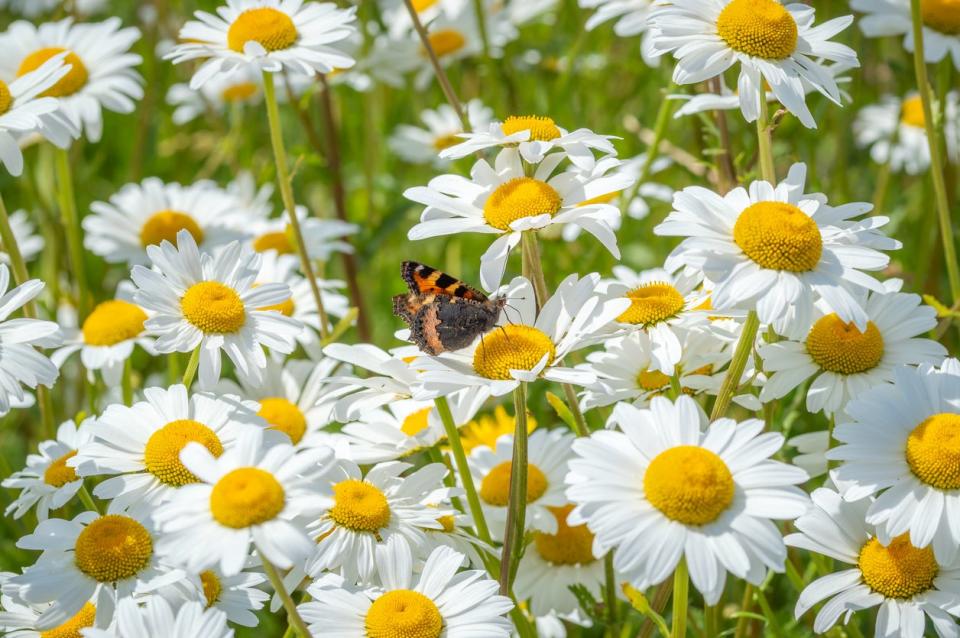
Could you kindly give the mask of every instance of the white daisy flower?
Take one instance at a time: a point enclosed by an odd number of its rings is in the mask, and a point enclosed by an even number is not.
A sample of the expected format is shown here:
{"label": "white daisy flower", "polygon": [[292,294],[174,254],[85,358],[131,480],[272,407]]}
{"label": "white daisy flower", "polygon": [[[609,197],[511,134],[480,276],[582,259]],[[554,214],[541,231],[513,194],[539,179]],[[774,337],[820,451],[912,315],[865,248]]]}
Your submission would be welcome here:
{"label": "white daisy flower", "polygon": [[440,546],[446,546],[465,556],[467,565],[472,567],[485,569],[485,563],[481,555],[485,554],[499,561],[499,550],[480,540],[474,534],[474,521],[469,514],[455,513],[450,515],[441,516],[436,519],[441,524],[441,529],[429,528],[424,529],[427,539],[424,547],[432,550]]}
{"label": "white daisy flower", "polygon": [[297,450],[285,442],[265,447],[265,431],[259,428],[247,428],[240,435],[233,448],[216,458],[202,444],[190,443],[180,453],[181,464],[202,482],[182,486],[168,502],[154,512],[154,517],[163,533],[157,547],[158,552],[195,573],[218,566],[219,572],[228,576],[240,573],[247,560],[251,542],[262,556],[279,569],[288,569],[302,562],[314,549],[314,543],[293,520],[303,517],[317,517],[323,509],[325,499],[318,490],[324,474],[331,469],[332,453],[327,447]]}
{"label": "white daisy flower", "polygon": [[497,594],[498,585],[481,570],[458,572],[465,556],[446,547],[437,548],[427,558],[422,568],[418,570],[408,546],[395,539],[378,547],[369,560],[376,559],[381,586],[377,588],[359,588],[335,575],[328,575],[312,584],[307,591],[314,599],[297,607],[309,629],[318,635],[335,633],[340,638],[364,638],[368,636],[416,636],[420,638],[469,638],[481,636],[485,638],[508,638],[513,628],[504,615],[514,607],[510,599]]}
{"label": "white daisy flower", "polygon": [[355,421],[371,411],[399,400],[412,398],[418,375],[412,363],[421,354],[416,347],[406,347],[387,352],[372,344],[345,344],[335,343],[324,348],[323,354],[327,357],[367,371],[363,377],[348,375],[329,378],[327,382],[337,387],[340,397],[335,406],[336,420],[343,422]]}
{"label": "white daisy flower", "polygon": [[118,602],[136,596],[141,600],[157,595],[154,590],[183,579],[183,573],[169,568],[159,561],[157,551],[158,536],[149,518],[115,514],[99,515],[93,512],[84,512],[71,520],[49,519],[39,523],[32,533],[19,539],[16,545],[22,549],[44,552],[37,561],[21,574],[10,579],[7,583],[16,588],[17,597],[30,604],[51,603],[36,621],[37,629],[48,631],[69,621],[92,604],[96,626],[107,626],[111,621]]}
{"label": "white daisy flower", "polygon": [[[49,631],[44,631],[38,628],[38,621],[44,612],[49,608],[50,604],[29,604],[5,593],[0,598],[0,629],[8,638],[36,638],[80,636],[83,630],[94,627],[96,612],[95,606],[92,601],[84,604],[78,612],[59,626]],[[14,574],[10,573],[0,573],[0,582],[7,588],[7,583]]]}
{"label": "white daisy flower", "polygon": [[117,622],[110,630],[85,629],[82,634],[84,638],[142,638],[150,636],[169,638],[234,638],[234,630],[228,626],[226,614],[219,609],[207,607],[198,602],[187,602],[174,611],[169,602],[158,595],[150,599],[142,606],[132,599],[121,601],[117,614]]}
{"label": "white daisy flower", "polygon": [[960,534],[955,523],[960,515],[960,438],[960,372],[950,359],[940,369],[901,367],[894,371],[894,384],[871,388],[846,405],[850,421],[836,425],[833,436],[842,444],[827,452],[827,458],[843,462],[831,473],[845,499],[851,502],[875,494],[877,499],[867,510],[866,521],[876,527],[884,543],[909,532],[913,546],[924,548],[931,545],[940,563],[951,563],[958,554]]}
{"label": "white daisy flower", "polygon": [[755,121],[759,116],[764,83],[769,86],[780,102],[808,128],[816,128],[816,124],[806,104],[804,81],[838,105],[841,101],[840,89],[825,65],[825,61],[845,64],[852,68],[859,66],[855,50],[830,40],[853,22],[853,16],[836,18],[814,27],[815,8],[798,3],[784,5],[778,0],[674,0],[656,7],[650,17],[655,33],[653,47],[656,54],[672,53],[678,60],[672,79],[679,84],[693,84],[720,76],[739,62],[738,90],[741,111],[748,122]]}
{"label": "white daisy flower", "polygon": [[903,281],[895,279],[883,283],[884,293],[869,293],[863,306],[868,318],[866,330],[862,331],[852,324],[844,321],[822,301],[817,304],[813,324],[804,338],[765,344],[759,348],[764,369],[770,376],[759,397],[765,403],[784,396],[808,379],[814,378],[807,392],[806,409],[812,413],[823,411],[828,416],[842,410],[849,400],[858,396],[871,387],[892,382],[896,366],[940,362],[947,354],[946,349],[935,341],[920,336],[934,329],[937,324],[936,310],[923,304],[919,295],[900,293]]}
{"label": "white daisy flower", "polygon": [[199,351],[199,382],[208,389],[219,379],[221,371],[221,350],[225,351],[239,373],[252,380],[258,380],[266,362],[263,346],[282,353],[292,352],[296,338],[304,328],[300,322],[279,312],[262,309],[282,303],[290,297],[290,289],[284,284],[270,282],[255,287],[260,265],[260,257],[234,241],[214,257],[207,253],[201,254],[189,230],[181,230],[177,235],[177,247],[167,241],[147,247],[147,253],[157,270],[150,270],[140,265],[134,266],[131,276],[138,289],[134,297],[136,302],[153,315],[144,323],[150,334],[158,337],[154,347],[160,353]]}
{"label": "white daisy flower", "polygon": [[413,398],[429,399],[452,394],[465,388],[485,389],[497,397],[513,391],[522,382],[531,382],[541,378],[556,382],[583,385],[593,383],[596,379],[592,373],[563,366],[563,360],[568,354],[603,340],[605,328],[630,305],[627,299],[606,300],[598,293],[599,275],[594,273],[580,278],[575,274],[566,277],[538,312],[533,287],[524,277],[516,277],[502,292],[503,296],[511,300],[510,307],[502,313],[495,328],[467,348],[433,357],[420,356],[414,363],[418,376]]}
{"label": "white daisy flower", "polygon": [[716,604],[723,590],[728,572],[755,585],[761,582],[769,569],[782,573],[787,553],[774,519],[793,519],[804,513],[810,501],[796,485],[808,479],[803,470],[768,459],[782,447],[783,437],[778,433],[763,433],[764,423],[756,418],[739,423],[731,419],[719,419],[708,426],[705,412],[690,398],[683,395],[674,403],[663,397],[654,397],[648,410],[640,410],[626,403],[617,404],[611,417],[618,430],[597,432],[573,442],[574,457],[569,463],[567,497],[578,506],[568,517],[569,524],[585,523],[596,536],[594,551],[600,554],[615,548],[614,568],[638,590],[664,581],[684,557],[693,583],[709,604]]}
{"label": "white daisy flower", "polygon": [[[353,253],[353,248],[347,238],[360,230],[358,225],[334,219],[321,219],[310,216],[307,208],[299,205],[296,210],[307,252],[311,259],[327,262],[334,253]],[[297,255],[296,241],[286,215],[280,217],[251,220],[247,219],[242,221],[245,231],[252,235],[252,247],[258,252],[266,252],[272,250],[282,255]]]}
{"label": "white daisy flower", "polygon": [[674,211],[654,230],[658,235],[686,237],[666,260],[666,270],[675,271],[682,267],[701,269],[714,286],[710,296],[714,310],[755,309],[762,323],[772,324],[779,334],[792,334],[811,325],[814,300],[822,297],[844,321],[852,321],[863,331],[869,319],[854,294],[865,289],[883,292],[880,282],[860,271],[881,271],[890,261],[881,251],[900,248],[901,244],[878,231],[889,219],[878,215],[857,221],[853,219],[872,210],[870,203],[854,203],[831,207],[822,193],[805,193],[806,165],[793,164],[786,179],[775,186],[765,181],[754,181],[748,189],[739,186],[723,196],[701,187],[687,187],[674,196]]}
{"label": "white daisy flower", "polygon": [[[525,524],[527,528],[550,534],[557,534],[559,527],[558,519],[554,514],[554,509],[568,504],[564,494],[564,478],[567,472],[571,446],[574,436],[564,429],[545,430],[539,428],[530,435],[528,441],[527,496]],[[513,435],[505,435],[497,440],[495,449],[482,446],[475,448],[467,459],[476,485],[487,523],[495,540],[503,540],[507,518],[512,467]]]}
{"label": "white daisy flower", "polygon": [[[388,140],[388,145],[395,154],[407,162],[418,164],[432,164],[436,167],[444,167],[450,162],[439,157],[438,152],[461,142],[459,135],[465,132],[462,124],[453,107],[447,104],[442,104],[435,109],[425,109],[419,116],[425,127],[404,124],[398,125]],[[492,119],[493,111],[478,99],[474,99],[464,104],[464,110],[469,122],[471,131],[485,128]]]}
{"label": "white daisy flower", "polygon": [[[925,61],[931,63],[938,62],[950,56],[956,69],[960,70],[960,15],[953,0],[922,0],[921,5],[921,12]],[[866,13],[859,21],[860,30],[869,37],[904,36],[903,47],[910,52],[914,52],[914,43],[910,0],[851,0],[850,5],[851,9]]]}
{"label": "white daisy flower", "polygon": [[66,463],[77,454],[77,450],[92,440],[89,417],[78,426],[71,420],[65,421],[58,427],[55,439],[41,442],[38,447],[38,454],[28,454],[24,469],[13,473],[1,483],[4,488],[21,490],[18,496],[6,507],[5,514],[18,519],[35,506],[37,519],[41,521],[48,519],[50,510],[59,509],[72,500],[83,484],[73,468]]}
{"label": "white daisy flower", "polygon": [[[413,4],[421,24],[427,26],[438,17],[455,18],[469,7],[469,0],[419,0]],[[413,29],[413,22],[403,0],[384,0],[380,2],[383,6],[383,21],[391,37],[397,37],[409,34]]]}
{"label": "white daisy flower", "polygon": [[[35,234],[35,226],[27,212],[23,210],[18,210],[9,215],[10,226],[24,262],[29,263],[45,246],[44,238],[40,235]],[[8,253],[0,247],[0,263],[9,265],[10,261]]]}
{"label": "white daisy flower", "polygon": [[584,27],[589,31],[610,20],[616,21],[613,28],[615,34],[620,37],[642,36],[641,47],[641,54],[645,63],[650,66],[655,67],[659,65],[659,57],[654,51],[653,45],[654,37],[650,22],[650,14],[655,4],[655,0],[578,0],[579,6],[584,9],[596,9],[586,22]]}
{"label": "white daisy flower", "polygon": [[351,67],[355,60],[339,49],[330,45],[348,38],[354,30],[355,9],[339,10],[334,3],[304,2],[300,0],[226,0],[226,4],[218,8],[216,15],[201,11],[195,13],[196,20],[187,22],[180,31],[179,38],[184,44],[176,45],[165,57],[177,64],[192,60],[205,60],[191,78],[190,87],[196,89],[220,74],[227,73],[242,65],[269,72],[287,71],[311,76]]}
{"label": "white daisy flower", "polygon": [[[930,154],[925,125],[925,119],[920,94],[912,93],[902,99],[892,95],[885,95],[878,104],[866,106],[859,111],[853,125],[853,129],[857,144],[861,148],[869,147],[871,159],[880,164],[888,163],[892,171],[916,175],[926,172],[930,166]],[[946,142],[947,157],[954,163],[960,163],[960,93],[952,91],[945,96],[943,129]]]}
{"label": "white daisy flower", "polygon": [[121,28],[121,19],[114,17],[101,22],[76,24],[70,18],[37,26],[25,21],[14,22],[0,37],[0,46],[6,53],[0,61],[0,78],[8,83],[20,76],[39,68],[52,57],[66,53],[64,61],[71,69],[44,94],[60,99],[60,108],[75,128],[83,130],[90,141],[100,141],[103,123],[102,109],[125,114],[133,112],[136,100],[143,98],[142,78],[133,68],[142,62],[141,56],[130,52],[130,47],[140,38],[140,32],[136,27]]}
{"label": "white daisy flower", "polygon": [[212,112],[221,116],[237,105],[255,105],[260,103],[263,97],[262,84],[262,76],[253,68],[246,66],[239,66],[228,72],[216,75],[198,89],[191,88],[188,84],[178,83],[171,86],[168,90],[166,96],[167,103],[174,108],[171,117],[174,124],[181,126]]}
{"label": "white daisy flower", "polygon": [[826,633],[842,618],[845,625],[857,611],[878,607],[874,637],[895,636],[918,638],[928,635],[925,629],[926,618],[930,619],[939,637],[944,638],[957,636],[957,617],[960,613],[960,563],[938,561],[931,548],[915,548],[906,534],[889,539],[863,519],[873,504],[872,498],[848,503],[830,488],[819,488],[811,494],[814,506],[794,523],[799,532],[787,535],[785,542],[789,545],[829,557],[853,567],[817,578],[800,593],[795,611],[797,619],[822,601],[826,600],[816,615],[813,628],[816,633]]}
{"label": "white daisy flower", "polygon": [[132,405],[112,404],[89,426],[95,441],[85,444],[70,462],[80,476],[113,476],[97,485],[93,492],[98,498],[111,499],[109,511],[114,512],[143,508],[151,509],[171,498],[180,487],[201,481],[180,461],[180,452],[189,442],[196,442],[218,457],[233,447],[246,428],[263,428],[267,424],[256,415],[257,404],[229,395],[220,397],[206,393],[195,393],[189,396],[186,388],[179,384],[169,388],[151,387],[143,391],[145,400]]}
{"label": "white daisy flower", "polygon": [[208,569],[196,575],[191,575],[162,592],[167,599],[183,604],[193,601],[201,603],[204,609],[215,608],[224,612],[229,622],[248,627],[257,627],[259,620],[254,612],[263,608],[271,596],[260,588],[267,582],[266,576],[260,572],[244,571],[227,577],[215,569]]}

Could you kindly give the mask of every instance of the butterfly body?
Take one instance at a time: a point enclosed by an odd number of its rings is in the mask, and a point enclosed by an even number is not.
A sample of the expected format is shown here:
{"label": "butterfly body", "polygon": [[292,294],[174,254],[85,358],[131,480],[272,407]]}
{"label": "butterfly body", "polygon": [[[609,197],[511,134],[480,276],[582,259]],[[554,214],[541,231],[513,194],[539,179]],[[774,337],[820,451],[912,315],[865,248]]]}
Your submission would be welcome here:
{"label": "butterfly body", "polygon": [[490,300],[485,294],[454,277],[428,266],[415,262],[406,261],[402,264],[401,275],[411,292],[393,297],[394,314],[404,319],[411,328],[411,338],[424,352],[433,355],[446,351],[462,349],[468,346],[479,336],[494,329],[505,304],[505,299]]}

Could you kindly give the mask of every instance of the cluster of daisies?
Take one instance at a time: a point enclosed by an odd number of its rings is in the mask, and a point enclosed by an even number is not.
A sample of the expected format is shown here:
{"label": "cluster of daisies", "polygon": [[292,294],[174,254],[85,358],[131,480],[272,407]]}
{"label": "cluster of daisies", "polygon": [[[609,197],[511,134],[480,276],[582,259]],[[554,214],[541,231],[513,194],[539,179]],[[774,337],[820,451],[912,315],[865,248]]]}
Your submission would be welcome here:
{"label": "cluster of daisies", "polygon": [[[385,638],[563,637],[571,626],[617,625],[618,607],[663,619],[636,595],[673,578],[675,597],[691,582],[708,606],[717,605],[734,578],[762,592],[772,573],[787,572],[801,582],[794,614],[821,634],[873,607],[877,636],[960,636],[960,365],[936,339],[937,311],[884,272],[899,245],[867,202],[840,203],[812,190],[806,164],[794,163],[781,180],[761,165],[761,177],[723,192],[697,185],[674,190],[651,179],[671,164],[656,151],[621,160],[613,137],[534,115],[501,116],[475,99],[434,108],[393,132],[389,146],[405,160],[449,171],[403,193],[421,217],[407,232],[411,240],[477,233],[492,236],[479,259],[479,281],[498,311],[496,326],[464,348],[429,356],[410,343],[387,350],[342,338],[354,316],[342,282],[316,276],[334,253],[351,251],[352,223],[322,219],[292,200],[281,139],[273,139],[285,212],[276,214],[273,188],[244,173],[225,186],[206,179],[184,185],[153,177],[124,185],[83,213],[78,245],[122,276],[107,300],[59,307],[52,322],[36,303],[45,286],[23,267],[45,248],[28,211],[0,212],[0,414],[32,407],[52,419],[50,393],[82,388],[90,410],[64,422],[1,484],[15,493],[5,515],[31,527],[14,543],[32,559],[19,573],[0,573],[0,633],[20,638],[230,637],[274,612],[292,635]],[[275,134],[278,93],[289,102],[342,81],[360,92],[378,82],[424,87],[465,57],[497,58],[522,25],[554,10],[554,2],[383,1],[372,23],[358,25],[355,9],[302,0],[227,0],[214,13],[198,12],[158,54],[193,71],[166,95],[176,123],[263,102]],[[771,103],[810,128],[817,126],[807,96],[843,103],[842,82],[859,65],[855,51],[831,39],[853,24],[853,16],[817,23],[811,6],[770,0],[580,0],[590,30],[611,19],[619,36],[642,35],[639,54],[652,65],[674,58],[677,85],[708,83],[714,92],[680,96],[679,115],[736,108],[766,136]],[[80,22],[67,18],[44,24],[16,21],[0,36],[0,160],[12,176],[23,173],[23,146],[48,142],[62,150],[103,135],[103,110],[131,114],[144,92],[133,47],[141,33],[115,19]],[[680,239],[659,268],[557,276],[543,270],[542,254],[572,242],[599,245],[619,263],[622,216],[646,217],[650,198],[672,206],[654,233]],[[915,175],[930,169],[928,129],[919,95],[863,109],[855,133],[875,161]],[[957,0],[923,0],[922,13],[928,60],[960,59]],[[908,0],[853,0],[867,36],[911,34]],[[940,109],[947,158],[960,155],[958,94],[948,93]],[[779,417],[788,408],[829,425],[787,441]],[[437,321],[397,335],[417,342]],[[798,549],[815,556],[805,584]],[[158,362],[166,374],[141,373],[137,361]],[[12,3],[10,7],[41,15],[45,3]],[[99,9],[77,1],[79,14]]]}

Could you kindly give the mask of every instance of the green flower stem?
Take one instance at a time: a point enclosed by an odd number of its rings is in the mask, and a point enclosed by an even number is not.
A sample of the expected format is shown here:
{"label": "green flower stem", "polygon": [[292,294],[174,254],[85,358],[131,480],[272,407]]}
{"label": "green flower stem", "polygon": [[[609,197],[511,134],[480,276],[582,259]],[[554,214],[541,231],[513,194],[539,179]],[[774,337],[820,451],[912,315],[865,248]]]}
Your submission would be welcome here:
{"label": "green flower stem", "polygon": [[320,318],[320,336],[325,339],[329,332],[329,321],[324,308],[321,293],[313,269],[297,216],[291,178],[283,139],[278,105],[272,72],[263,71],[264,97],[267,110],[271,141],[275,162],[278,182],[284,206],[288,214],[290,227],[294,236],[297,250],[304,275],[308,279]]}
{"label": "green flower stem", "polygon": [[58,148],[55,152],[59,202],[59,206],[67,239],[68,254],[75,279],[78,309],[80,319],[84,318],[90,309],[90,296],[85,271],[84,252],[76,205],[75,193],[72,169],[68,152]]}
{"label": "green flower stem", "polygon": [[78,494],[81,501],[88,510],[99,514],[100,512],[99,508],[84,484],[80,486]]}
{"label": "green flower stem", "polygon": [[527,500],[528,460],[527,439],[526,387],[522,381],[514,391],[515,429],[513,441],[508,508],[505,530],[505,538],[502,550],[500,572],[500,593],[509,596],[515,564],[520,555],[520,549],[524,540],[525,519]]}
{"label": "green flower stem", "polygon": [[605,581],[604,594],[607,617],[607,631],[610,636],[615,637],[619,635],[619,626],[617,588],[615,571],[613,563],[614,550],[610,550],[604,558]]}
{"label": "green flower stem", "polygon": [[299,614],[296,605],[291,596],[286,590],[281,577],[275,568],[258,548],[258,555],[259,555],[266,574],[272,586],[280,598],[287,613],[288,626],[294,628],[296,632],[303,638],[311,638],[311,634],[302,618]]}
{"label": "green flower stem", "polygon": [[190,387],[194,379],[199,363],[200,347],[199,345],[192,352],[185,371],[182,378],[182,383],[189,390]]}
{"label": "green flower stem", "polygon": [[719,630],[719,623],[720,609],[718,605],[708,605],[704,604],[704,634],[705,638],[716,638]]}
{"label": "green flower stem", "polygon": [[724,416],[737,389],[753,348],[759,328],[760,323],[756,311],[751,310],[746,319],[732,359],[728,368],[710,415],[711,421]]}
{"label": "green flower stem", "polygon": [[759,116],[756,123],[757,129],[759,158],[760,172],[762,179],[776,186],[776,173],[772,147],[772,137],[769,125],[769,106],[764,95],[760,95],[760,103]]}
{"label": "green flower stem", "polygon": [[749,616],[743,614],[751,610],[755,588],[752,584],[746,583],[740,607],[741,614],[737,620],[734,636],[736,638],[745,638],[751,619]]}
{"label": "green flower stem", "polygon": [[132,374],[132,357],[128,357],[125,361],[122,377],[122,396],[124,405],[128,406],[132,405],[133,401]]}
{"label": "green flower stem", "polygon": [[954,305],[960,303],[960,273],[944,172],[944,161],[940,137],[937,131],[932,104],[934,98],[929,81],[924,55],[923,26],[921,10],[921,0],[911,0],[911,10],[913,25],[914,51],[914,67],[923,109],[924,121],[931,159],[930,171],[932,176],[937,210],[952,301]]}
{"label": "green flower stem", "polygon": [[758,588],[756,594],[757,601],[767,621],[766,627],[775,638],[785,638],[786,635],[776,618],[776,616],[767,599],[762,589]]}
{"label": "green flower stem", "polygon": [[431,64],[437,79],[446,98],[458,116],[463,130],[467,131],[472,130],[463,108],[453,89],[445,72],[440,64],[437,56],[430,42],[428,34],[421,22],[411,0],[403,0],[413,24]]}
{"label": "green flower stem", "polygon": [[673,100],[668,99],[667,95],[676,87],[675,83],[671,82],[665,93],[661,96],[662,100],[656,116],[653,140],[646,151],[646,157],[637,180],[621,203],[622,214],[626,214],[629,204],[637,195],[641,186],[649,177],[652,166],[659,153],[659,147],[666,134],[673,110]]}
{"label": "green flower stem", "polygon": [[687,566],[684,558],[681,558],[674,572],[672,614],[671,638],[686,638],[686,633],[689,581],[689,576]]}

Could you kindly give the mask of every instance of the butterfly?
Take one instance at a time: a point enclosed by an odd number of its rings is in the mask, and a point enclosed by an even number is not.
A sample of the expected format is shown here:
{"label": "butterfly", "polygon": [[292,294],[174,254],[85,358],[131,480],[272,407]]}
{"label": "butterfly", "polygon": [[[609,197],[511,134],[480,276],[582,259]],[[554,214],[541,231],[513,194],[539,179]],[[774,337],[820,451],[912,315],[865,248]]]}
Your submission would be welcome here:
{"label": "butterfly", "polygon": [[411,291],[407,294],[393,296],[393,313],[403,319],[411,328],[411,339],[424,352],[432,355],[468,347],[477,337],[494,329],[507,299],[502,298],[491,300],[485,294],[456,278],[429,266],[416,262],[404,261],[401,266],[401,276]]}

